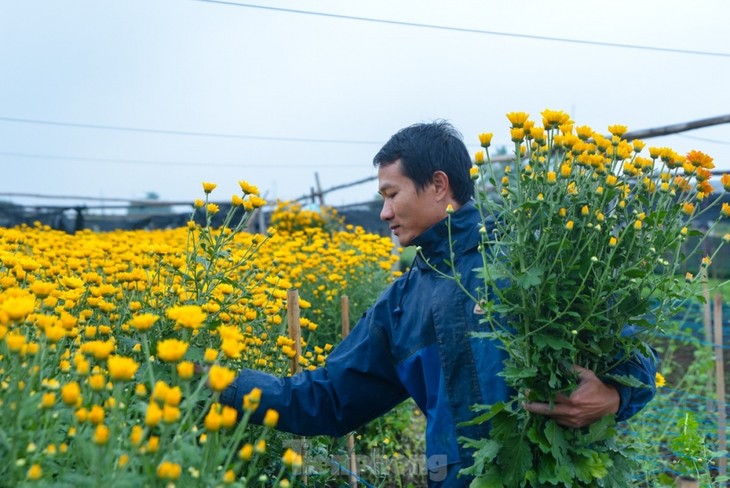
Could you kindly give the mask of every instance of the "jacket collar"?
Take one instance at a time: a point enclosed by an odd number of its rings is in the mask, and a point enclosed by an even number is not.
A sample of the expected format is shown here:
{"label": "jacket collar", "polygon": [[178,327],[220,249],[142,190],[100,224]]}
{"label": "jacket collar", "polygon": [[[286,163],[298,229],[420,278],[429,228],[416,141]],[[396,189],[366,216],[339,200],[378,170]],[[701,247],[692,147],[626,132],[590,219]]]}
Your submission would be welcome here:
{"label": "jacket collar", "polygon": [[[451,230],[451,237],[454,257],[457,258],[466,252],[477,247],[480,240],[478,229],[480,221],[480,215],[473,201],[469,201],[450,216],[435,224],[413,240],[412,244],[421,247],[421,252],[431,265],[441,271],[446,272],[450,267],[444,261],[449,259],[450,254],[449,239],[449,225]],[[421,269],[426,269],[430,267],[418,253],[415,264]]]}

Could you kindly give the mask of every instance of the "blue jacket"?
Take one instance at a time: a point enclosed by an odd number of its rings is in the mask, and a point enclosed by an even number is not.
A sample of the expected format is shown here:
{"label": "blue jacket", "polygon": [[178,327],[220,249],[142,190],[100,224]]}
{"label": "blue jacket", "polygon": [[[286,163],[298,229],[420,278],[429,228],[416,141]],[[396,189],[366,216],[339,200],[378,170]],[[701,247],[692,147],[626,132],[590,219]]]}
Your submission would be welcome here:
{"label": "blue jacket", "polygon": [[[419,256],[410,271],[391,285],[362,317],[349,335],[331,352],[324,367],[283,378],[252,370],[244,370],[232,385],[222,393],[221,402],[241,409],[243,396],[254,387],[262,388],[261,404],[252,420],[260,422],[266,409],[273,408],[280,413],[278,429],[301,435],[344,435],[385,413],[410,396],[426,416],[426,456],[429,472],[458,462],[463,466],[471,465],[471,453],[460,447],[456,439],[461,436],[476,438],[486,436],[485,425],[469,427],[457,425],[475,416],[470,406],[507,401],[512,393],[499,375],[505,354],[492,340],[472,338],[472,332],[485,331],[488,325],[480,322],[479,310],[454,281],[440,277]],[[466,288],[473,294],[484,283],[471,271],[483,264],[478,250],[480,217],[472,202],[451,215],[451,231],[456,267]],[[448,229],[445,220],[436,224],[414,240],[413,244],[419,246],[431,265],[447,273],[452,271],[443,261],[449,257]],[[626,419],[638,411],[653,397],[654,389],[617,386],[621,400],[617,419]],[[655,366],[652,361],[640,359],[622,364],[615,374],[631,374],[644,383],[653,385]]]}

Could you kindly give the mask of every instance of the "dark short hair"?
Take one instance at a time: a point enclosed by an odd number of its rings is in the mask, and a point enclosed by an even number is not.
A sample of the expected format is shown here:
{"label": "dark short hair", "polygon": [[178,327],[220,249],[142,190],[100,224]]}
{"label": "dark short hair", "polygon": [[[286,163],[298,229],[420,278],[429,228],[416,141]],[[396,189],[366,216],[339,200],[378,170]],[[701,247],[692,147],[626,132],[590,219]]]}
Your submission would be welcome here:
{"label": "dark short hair", "polygon": [[413,181],[417,190],[420,191],[433,181],[433,176],[436,171],[443,171],[448,177],[454,199],[463,205],[472,198],[474,191],[474,183],[470,176],[471,159],[460,133],[447,121],[435,121],[430,123],[418,123],[402,129],[390,138],[373,159],[374,166],[386,166],[394,163],[400,159],[404,175]]}

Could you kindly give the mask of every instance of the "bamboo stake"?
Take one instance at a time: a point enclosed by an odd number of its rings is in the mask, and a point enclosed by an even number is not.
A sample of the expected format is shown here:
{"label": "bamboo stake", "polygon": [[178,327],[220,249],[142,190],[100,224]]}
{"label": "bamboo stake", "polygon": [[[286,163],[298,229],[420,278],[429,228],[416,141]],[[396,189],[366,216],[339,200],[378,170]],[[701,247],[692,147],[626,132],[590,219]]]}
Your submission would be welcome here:
{"label": "bamboo stake", "polygon": [[[350,433],[347,439],[347,448],[349,455],[350,486],[354,488],[358,487],[357,478],[355,474],[357,471],[357,461],[355,451],[354,438],[354,434]],[[343,339],[350,333],[349,316],[349,299],[347,295],[343,295],[341,298],[341,304],[342,312],[341,310],[342,322],[342,335]]]}
{"label": "bamboo stake", "polygon": [[319,176],[318,172],[315,172],[315,178],[317,190],[317,194],[320,206],[324,206],[324,194],[321,187]]}
{"label": "bamboo stake", "polygon": [[[708,276],[707,268],[702,268],[702,276],[701,277],[703,285],[703,294],[705,301],[703,308],[703,320],[705,339],[706,344],[713,344],[712,306],[711,297],[709,289]],[[706,391],[712,391],[714,381],[712,372],[708,372],[706,380]],[[714,407],[712,401],[709,397],[707,400],[707,407],[708,411],[712,411]]]}
{"label": "bamboo stake", "polygon": [[[721,293],[716,293],[714,303],[714,336],[716,368],[716,382],[718,421],[718,438],[719,442],[718,447],[719,452],[727,452],[726,423],[726,409],[724,359],[723,341],[722,320],[722,310],[723,302]],[[720,456],[718,464],[720,478],[727,474],[727,456]]]}
{"label": "bamboo stake", "polygon": [[699,488],[699,481],[689,477],[678,477],[676,481],[677,481],[676,488]]}
{"label": "bamboo stake", "polygon": [[[293,340],[294,344],[295,355],[291,358],[290,367],[291,375],[301,372],[301,366],[299,362],[302,353],[301,342],[301,330],[300,313],[299,298],[297,289],[292,288],[287,291],[287,314],[289,337]],[[302,437],[301,449],[302,463],[302,481],[306,486],[307,480],[307,475],[304,460],[306,449],[306,438]]]}
{"label": "bamboo stake", "polygon": [[294,342],[295,354],[290,361],[290,372],[293,375],[301,371],[301,367],[299,363],[299,358],[301,355],[301,336],[300,313],[298,290],[292,288],[287,291],[287,312],[289,336]]}

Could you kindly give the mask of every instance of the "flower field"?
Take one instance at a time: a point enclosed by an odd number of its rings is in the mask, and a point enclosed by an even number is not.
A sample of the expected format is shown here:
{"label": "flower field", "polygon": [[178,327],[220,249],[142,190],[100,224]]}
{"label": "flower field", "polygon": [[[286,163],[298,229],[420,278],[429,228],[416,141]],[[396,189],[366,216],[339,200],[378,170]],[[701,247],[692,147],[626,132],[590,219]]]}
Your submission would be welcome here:
{"label": "flower field", "polygon": [[[232,196],[232,207],[219,230],[195,224],[195,215],[204,215],[207,222],[220,210],[207,200],[216,185],[204,182],[205,200],[198,200],[187,228],[154,231],[80,232],[73,236],[39,225],[0,230],[0,431],[0,478],[5,485],[109,486],[221,486],[289,486],[302,462],[300,455],[283,445],[286,438],[273,430],[279,414],[267,411],[263,426],[248,425],[247,418],[256,408],[261,392],[254,390],[246,398],[246,416],[238,423],[235,410],[219,405],[216,398],[241,368],[249,367],[281,375],[287,374],[296,349],[287,334],[286,291],[295,287],[300,294],[302,341],[301,368],[315,368],[324,363],[333,342],[339,338],[339,296],[352,294],[350,311],[354,319],[393,275],[392,241],[356,228],[324,225],[333,222],[282,207],[278,215],[282,230],[272,227],[267,235],[251,234],[244,230],[253,212],[265,203],[254,186],[240,181],[242,194]],[[307,225],[296,225],[298,215],[304,215]],[[203,375],[195,364],[208,364]]]}

